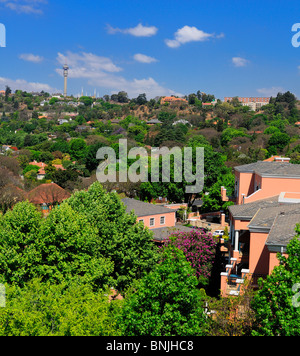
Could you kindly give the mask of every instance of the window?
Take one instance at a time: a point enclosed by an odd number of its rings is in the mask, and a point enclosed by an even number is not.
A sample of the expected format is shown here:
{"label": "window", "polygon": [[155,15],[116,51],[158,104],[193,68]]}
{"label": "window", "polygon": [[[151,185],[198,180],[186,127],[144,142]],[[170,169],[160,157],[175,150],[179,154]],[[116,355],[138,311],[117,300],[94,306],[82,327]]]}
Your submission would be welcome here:
{"label": "window", "polygon": [[145,220],[141,219],[138,221],[144,223],[144,221]]}
{"label": "window", "polygon": [[155,219],[154,218],[150,218],[150,227],[156,226],[155,225]]}
{"label": "window", "polygon": [[163,216],[164,217],[160,217],[160,225],[164,225],[165,223],[165,217]]}

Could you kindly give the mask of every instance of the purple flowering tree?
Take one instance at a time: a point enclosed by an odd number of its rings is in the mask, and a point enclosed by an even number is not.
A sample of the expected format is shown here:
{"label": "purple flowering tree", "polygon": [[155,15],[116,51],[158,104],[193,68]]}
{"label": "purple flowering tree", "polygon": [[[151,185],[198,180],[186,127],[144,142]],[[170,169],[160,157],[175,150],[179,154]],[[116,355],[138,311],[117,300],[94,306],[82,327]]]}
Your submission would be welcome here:
{"label": "purple flowering tree", "polygon": [[199,281],[203,283],[207,282],[210,276],[214,261],[215,253],[217,242],[211,233],[206,233],[199,229],[193,229],[189,232],[180,232],[172,234],[166,242],[166,245],[171,244],[175,246],[182,251],[185,255],[187,260],[195,271],[197,277]]}

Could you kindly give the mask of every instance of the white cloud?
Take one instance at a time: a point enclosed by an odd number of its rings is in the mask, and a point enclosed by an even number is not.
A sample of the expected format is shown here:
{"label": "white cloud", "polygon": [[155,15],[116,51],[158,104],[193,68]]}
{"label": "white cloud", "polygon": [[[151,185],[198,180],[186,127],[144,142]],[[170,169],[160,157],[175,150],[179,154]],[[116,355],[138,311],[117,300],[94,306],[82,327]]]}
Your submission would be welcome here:
{"label": "white cloud", "polygon": [[41,56],[32,54],[22,54],[18,57],[23,60],[35,63],[39,63],[43,61],[45,59]]}
{"label": "white cloud", "polygon": [[[78,54],[69,52],[65,55],[58,53],[57,59],[60,65],[67,63],[70,67],[69,72],[69,78],[87,79],[87,84],[91,86],[104,88],[105,90],[109,90],[113,93],[125,90],[131,98],[136,97],[142,93],[146,93],[148,99],[158,96],[169,95],[183,95],[163,87],[152,78],[134,79],[130,80],[116,73],[121,72],[121,68],[117,67],[109,58],[96,56],[98,55],[84,53]],[[57,67],[56,72],[62,76],[62,69]]]}
{"label": "white cloud", "polygon": [[[87,53],[83,52],[79,54],[68,51],[66,55],[59,53],[57,59],[61,65],[68,64],[70,68],[69,73],[69,77],[74,78],[92,78],[102,72],[110,72],[110,73],[123,71],[122,69],[114,64],[109,58],[105,57],[98,56],[91,53]],[[55,70],[60,74],[62,69]]]}
{"label": "white cloud", "polygon": [[233,57],[232,59],[232,63],[233,63],[235,67],[244,67],[250,62],[246,59],[241,57]]}
{"label": "white cloud", "polygon": [[219,35],[217,36],[213,34],[205,33],[204,31],[200,30],[195,27],[188,26],[184,26],[176,31],[174,35],[174,39],[166,39],[165,42],[167,46],[171,48],[175,48],[179,47],[184,44],[190,42],[201,42],[206,41],[212,38],[223,38],[224,34]]}
{"label": "white cloud", "polygon": [[156,34],[158,30],[159,29],[154,26],[143,26],[141,23],[136,26],[137,27],[125,29],[114,28],[109,25],[107,25],[107,32],[110,34],[121,33],[125,34],[129,34],[136,37],[150,37],[156,35]]}
{"label": "white cloud", "polygon": [[278,93],[282,93],[285,92],[285,89],[281,87],[271,87],[269,88],[265,88],[257,89],[257,92],[262,95],[268,97],[276,97]]}
{"label": "white cloud", "polygon": [[157,62],[158,60],[156,58],[152,57],[142,54],[138,53],[140,54],[135,54],[134,57],[135,60],[142,63],[148,63],[146,64]]}
{"label": "white cloud", "polygon": [[38,92],[43,91],[51,93],[58,92],[59,90],[55,88],[53,88],[49,85],[44,83],[34,82],[29,82],[23,79],[18,79],[14,80],[8,78],[0,77],[0,86],[1,88],[5,88],[5,86],[9,86],[12,90],[13,91],[20,90],[30,92]]}
{"label": "white cloud", "polygon": [[18,13],[31,14],[43,14],[43,10],[40,7],[40,5],[45,4],[47,4],[47,0],[0,0],[0,3],[3,3],[7,8]]}

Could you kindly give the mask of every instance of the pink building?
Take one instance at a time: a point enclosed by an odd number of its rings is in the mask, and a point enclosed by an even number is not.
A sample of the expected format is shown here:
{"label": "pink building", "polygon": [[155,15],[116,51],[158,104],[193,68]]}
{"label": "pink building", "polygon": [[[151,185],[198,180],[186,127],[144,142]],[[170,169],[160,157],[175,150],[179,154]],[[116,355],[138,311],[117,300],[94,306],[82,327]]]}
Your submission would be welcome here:
{"label": "pink building", "polygon": [[176,217],[176,212],[183,204],[176,204],[170,205],[170,208],[163,205],[158,205],[144,202],[129,198],[123,198],[122,201],[126,207],[126,212],[130,213],[132,210],[137,217],[137,222],[141,222],[153,232],[154,236],[154,241],[159,242],[163,242],[172,233],[182,231],[191,231],[191,228],[186,227],[181,225],[176,225],[177,218]]}
{"label": "pink building", "polygon": [[[232,200],[237,204],[229,207],[230,232],[228,265],[226,267],[226,271],[221,274],[221,289],[223,295],[232,294],[238,294],[240,286],[246,277],[250,277],[255,286],[258,277],[263,277],[270,274],[275,266],[278,265],[277,252],[285,254],[288,243],[295,235],[296,224],[300,222],[300,165],[291,165],[286,158],[277,157],[271,160],[235,167],[235,195]],[[223,186],[221,193],[224,201],[229,199],[226,195],[226,190]]]}

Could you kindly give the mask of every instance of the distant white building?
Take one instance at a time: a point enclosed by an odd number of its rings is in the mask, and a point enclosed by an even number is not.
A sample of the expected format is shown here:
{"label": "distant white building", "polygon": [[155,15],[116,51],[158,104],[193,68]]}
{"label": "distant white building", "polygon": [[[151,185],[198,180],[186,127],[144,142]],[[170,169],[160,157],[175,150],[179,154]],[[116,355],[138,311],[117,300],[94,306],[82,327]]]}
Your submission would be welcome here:
{"label": "distant white building", "polygon": [[70,123],[68,122],[73,120],[63,119],[58,119],[59,126],[60,125],[61,125],[65,123]]}

